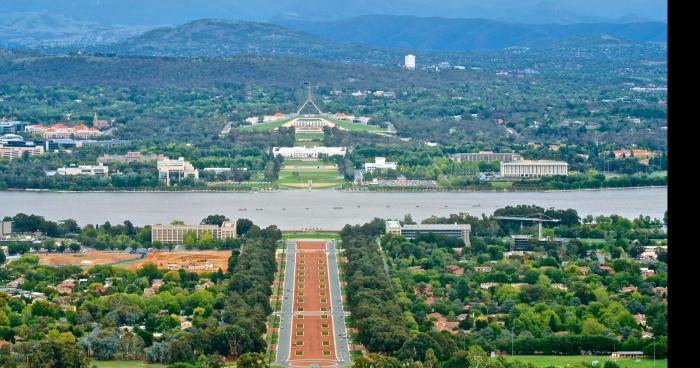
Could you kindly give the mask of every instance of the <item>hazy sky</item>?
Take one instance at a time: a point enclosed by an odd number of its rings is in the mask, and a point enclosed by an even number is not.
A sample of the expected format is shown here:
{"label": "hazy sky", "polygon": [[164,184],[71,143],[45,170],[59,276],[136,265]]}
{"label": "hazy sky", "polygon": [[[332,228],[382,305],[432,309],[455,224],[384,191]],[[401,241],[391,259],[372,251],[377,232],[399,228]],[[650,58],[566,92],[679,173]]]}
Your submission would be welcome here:
{"label": "hazy sky", "polygon": [[101,23],[122,24],[179,24],[196,19],[207,18],[218,18],[267,21],[286,19],[318,20],[329,19],[338,19],[367,14],[388,14],[466,18],[480,17],[494,19],[524,22],[573,22],[605,20],[612,20],[631,15],[632,19],[667,20],[666,0],[341,0],[128,0],[0,0],[0,14],[12,12],[44,12],[70,16],[82,20],[90,20]]}

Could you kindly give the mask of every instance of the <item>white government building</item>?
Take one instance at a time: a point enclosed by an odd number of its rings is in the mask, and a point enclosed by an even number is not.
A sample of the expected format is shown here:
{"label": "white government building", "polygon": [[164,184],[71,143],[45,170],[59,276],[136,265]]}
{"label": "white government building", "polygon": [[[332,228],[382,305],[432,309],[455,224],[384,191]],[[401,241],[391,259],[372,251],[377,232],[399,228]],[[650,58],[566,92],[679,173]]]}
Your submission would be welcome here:
{"label": "white government building", "polygon": [[189,177],[199,178],[199,174],[198,170],[194,168],[192,164],[184,159],[184,157],[180,157],[176,160],[167,158],[157,161],[157,169],[159,173],[159,179],[165,181],[168,186],[174,181],[177,182],[184,178]]}
{"label": "white government building", "polygon": [[86,165],[82,165],[75,167],[64,167],[56,169],[56,174],[65,176],[86,175],[91,176],[104,175],[108,175],[109,171],[109,167],[104,165],[101,163],[96,166]]}
{"label": "white government building", "polygon": [[275,157],[279,155],[285,158],[318,158],[319,155],[324,154],[330,156],[345,156],[347,149],[346,147],[318,147],[316,146],[312,147],[297,146],[293,147],[273,147],[273,154]]}
{"label": "white government building", "polygon": [[375,157],[375,163],[364,163],[362,173],[372,173],[378,170],[396,170],[398,166],[396,162],[386,162],[386,157]]}
{"label": "white government building", "polygon": [[501,162],[500,167],[500,173],[502,177],[536,177],[562,175],[568,175],[568,163],[562,161],[540,160],[517,160],[519,161],[505,162]]}

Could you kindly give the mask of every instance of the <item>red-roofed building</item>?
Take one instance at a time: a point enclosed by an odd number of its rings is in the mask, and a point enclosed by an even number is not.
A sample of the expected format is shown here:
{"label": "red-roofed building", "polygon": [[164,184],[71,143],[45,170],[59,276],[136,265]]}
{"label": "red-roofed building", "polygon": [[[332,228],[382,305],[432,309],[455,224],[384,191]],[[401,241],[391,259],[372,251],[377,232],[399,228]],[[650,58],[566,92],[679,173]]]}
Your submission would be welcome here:
{"label": "red-roofed building", "polygon": [[448,322],[446,318],[440,313],[435,312],[425,316],[429,319],[434,319],[435,321],[433,328],[436,331],[447,331],[452,334],[456,334],[458,332],[453,330],[459,326],[459,322]]}

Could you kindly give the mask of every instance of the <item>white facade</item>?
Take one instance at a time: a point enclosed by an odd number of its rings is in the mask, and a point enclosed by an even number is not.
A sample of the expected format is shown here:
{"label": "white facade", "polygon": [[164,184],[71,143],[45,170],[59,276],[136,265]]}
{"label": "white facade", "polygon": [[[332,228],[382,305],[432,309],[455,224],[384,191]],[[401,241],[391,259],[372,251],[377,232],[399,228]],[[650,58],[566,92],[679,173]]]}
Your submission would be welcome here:
{"label": "white facade", "polygon": [[453,160],[458,162],[463,161],[514,161],[523,160],[522,156],[516,153],[497,153],[490,151],[478,151],[480,152],[464,153],[458,153],[450,155]]}
{"label": "white facade", "polygon": [[180,157],[176,160],[170,159],[165,159],[157,161],[157,167],[159,174],[159,180],[166,180],[166,185],[169,185],[174,180],[178,181],[183,178],[190,177],[199,178],[199,174],[198,170],[194,168],[192,164],[184,160],[184,157]]}
{"label": "white facade", "polygon": [[102,175],[108,175],[109,171],[109,166],[104,166],[101,162],[98,166],[81,165],[77,167],[65,167],[57,169],[56,174],[61,175],[73,176],[76,175],[87,175],[91,176]]}
{"label": "white facade", "polygon": [[561,161],[539,160],[518,160],[520,161],[506,162],[501,162],[500,167],[500,173],[502,177],[536,177],[560,175],[568,175],[568,163]]}
{"label": "white facade", "polygon": [[385,157],[375,157],[375,163],[363,163],[363,173],[372,173],[378,170],[396,170],[398,166],[396,162],[386,162]]}
{"label": "white facade", "polygon": [[405,56],[405,63],[404,65],[405,69],[410,70],[415,70],[416,64],[415,59],[415,55],[409,54]]}
{"label": "white facade", "polygon": [[293,147],[273,147],[273,154],[275,157],[279,155],[285,158],[318,158],[319,155],[324,154],[330,156],[345,156],[347,149],[346,147],[310,147],[297,146]]}

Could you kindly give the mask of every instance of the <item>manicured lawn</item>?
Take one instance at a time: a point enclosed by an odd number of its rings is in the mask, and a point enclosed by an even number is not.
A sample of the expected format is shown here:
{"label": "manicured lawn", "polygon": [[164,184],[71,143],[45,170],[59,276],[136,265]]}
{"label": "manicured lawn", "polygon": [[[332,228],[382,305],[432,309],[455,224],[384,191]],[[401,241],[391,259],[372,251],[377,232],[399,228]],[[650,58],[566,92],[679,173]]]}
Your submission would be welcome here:
{"label": "manicured lawn", "polygon": [[335,164],[331,162],[327,163],[322,161],[316,160],[301,160],[285,159],[284,161],[284,165],[287,166],[307,166],[311,167],[320,166],[331,165],[335,165]]}
{"label": "manicured lawn", "polygon": [[277,122],[261,123],[253,125],[249,125],[243,126],[239,128],[240,130],[257,131],[271,131],[279,127],[289,121],[291,119],[285,119],[287,120],[275,121]]}
{"label": "manicured lawn", "polygon": [[[377,126],[371,125],[366,125],[358,123],[354,123],[346,121],[339,120],[323,117],[327,120],[331,121],[337,126],[344,129],[350,131],[373,132],[386,132],[387,130],[383,128]],[[271,131],[277,128],[286,123],[292,119],[287,119],[285,120],[267,123],[261,123],[253,125],[248,125],[238,128],[242,130],[255,131]]]}
{"label": "manicured lawn", "polygon": [[148,364],[144,362],[136,361],[103,361],[91,360],[88,367],[96,366],[99,368],[165,368],[167,365],[157,364]]}
{"label": "manicured lawn", "polygon": [[322,132],[306,131],[296,131],[295,134],[297,140],[300,139],[307,139],[322,140],[324,137],[324,133]]}
{"label": "manicured lawn", "polygon": [[510,188],[512,187],[513,183],[514,182],[508,181],[493,181],[491,182],[490,182],[492,187],[497,189]]}
{"label": "manicured lawn", "polygon": [[[602,367],[605,362],[609,360],[616,362],[622,368],[654,368],[654,364],[653,359],[639,359],[639,362],[635,361],[638,359],[613,359],[608,356],[514,356],[505,358],[509,360],[518,360],[527,363],[531,363],[537,367],[546,367],[550,366],[565,367],[568,365],[583,362],[589,363],[598,360],[596,367]],[[656,368],[667,368],[667,359],[656,359]]]}
{"label": "manicured lawn", "polygon": [[339,234],[332,232],[304,232],[302,233],[283,233],[283,239],[317,239],[315,238],[322,239],[339,239]]}
{"label": "manicured lawn", "polygon": [[284,169],[280,171],[278,184],[282,185],[299,184],[306,184],[310,179],[313,184],[327,184],[330,186],[335,186],[344,183],[344,177],[336,170],[327,170],[323,169],[315,170],[288,170]]}

